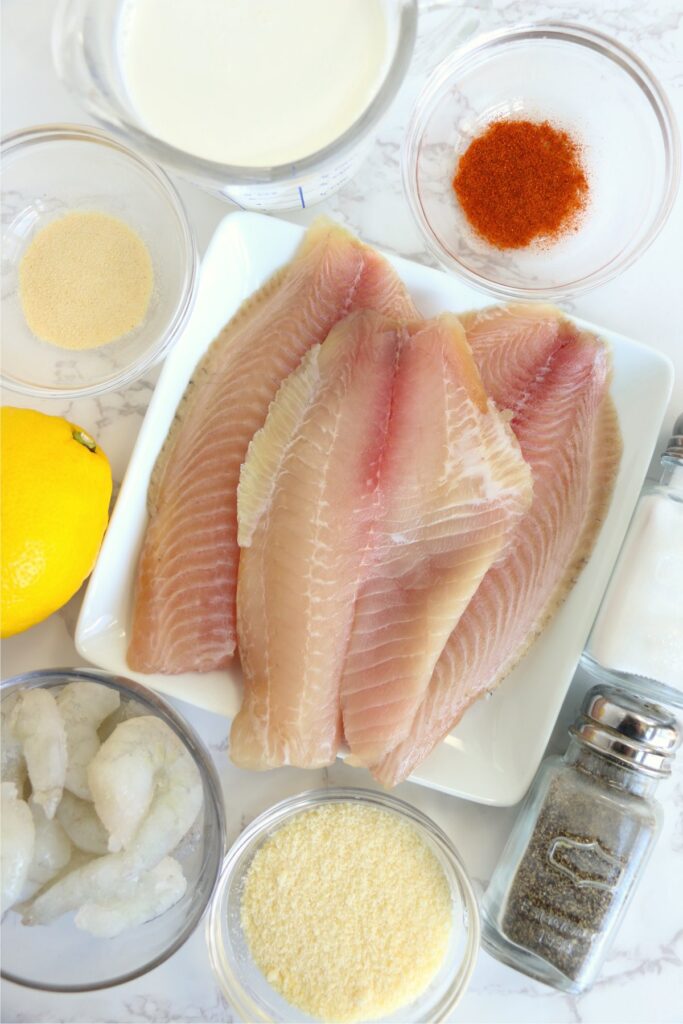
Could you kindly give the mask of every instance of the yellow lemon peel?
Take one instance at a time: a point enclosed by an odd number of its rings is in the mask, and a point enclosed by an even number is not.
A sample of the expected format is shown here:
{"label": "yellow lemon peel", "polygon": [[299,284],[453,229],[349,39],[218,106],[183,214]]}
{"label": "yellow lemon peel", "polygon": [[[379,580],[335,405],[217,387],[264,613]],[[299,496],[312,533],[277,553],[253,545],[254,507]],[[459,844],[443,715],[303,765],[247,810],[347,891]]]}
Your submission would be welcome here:
{"label": "yellow lemon peel", "polygon": [[40,622],[64,605],[79,588],[93,568],[107,524],[112,487],[111,470],[106,456],[87,432],[63,419],[28,409],[3,407],[0,414],[1,442],[1,511],[0,566],[2,578],[0,635],[7,638]]}

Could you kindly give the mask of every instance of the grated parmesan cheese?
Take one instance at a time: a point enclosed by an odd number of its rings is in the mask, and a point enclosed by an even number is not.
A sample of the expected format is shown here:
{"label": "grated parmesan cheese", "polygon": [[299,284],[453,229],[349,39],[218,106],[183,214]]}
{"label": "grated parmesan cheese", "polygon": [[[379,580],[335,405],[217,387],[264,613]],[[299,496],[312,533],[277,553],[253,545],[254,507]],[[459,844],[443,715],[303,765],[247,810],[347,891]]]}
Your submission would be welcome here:
{"label": "grated parmesan cheese", "polygon": [[321,1020],[351,1021],[381,1017],[413,1001],[425,990],[444,960],[449,944],[452,919],[451,891],[440,863],[413,827],[389,812],[344,801],[305,811],[280,828],[257,852],[246,875],[241,906],[242,925],[253,959],[271,985],[292,1005]]}

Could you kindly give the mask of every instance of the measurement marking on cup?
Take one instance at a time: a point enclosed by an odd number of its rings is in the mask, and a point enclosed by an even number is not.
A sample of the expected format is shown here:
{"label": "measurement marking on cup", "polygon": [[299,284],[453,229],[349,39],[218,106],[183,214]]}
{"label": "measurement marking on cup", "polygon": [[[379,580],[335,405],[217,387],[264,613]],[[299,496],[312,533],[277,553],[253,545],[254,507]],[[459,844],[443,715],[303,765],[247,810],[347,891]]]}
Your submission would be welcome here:
{"label": "measurement marking on cup", "polygon": [[306,208],[302,187],[300,186],[299,185],[298,190],[302,208]]}

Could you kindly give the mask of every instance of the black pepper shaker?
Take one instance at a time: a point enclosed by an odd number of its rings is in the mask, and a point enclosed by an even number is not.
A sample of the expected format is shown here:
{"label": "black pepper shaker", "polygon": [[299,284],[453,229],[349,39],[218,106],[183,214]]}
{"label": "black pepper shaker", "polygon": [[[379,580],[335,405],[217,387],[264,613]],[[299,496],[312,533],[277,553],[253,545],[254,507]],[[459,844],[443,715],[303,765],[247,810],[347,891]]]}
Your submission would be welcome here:
{"label": "black pepper shaker", "polygon": [[579,717],[570,730],[572,739],[564,757],[550,757],[540,767],[482,902],[483,945],[492,955],[527,974],[566,992],[579,993],[589,988],[597,976],[612,938],[660,831],[660,808],[652,796],[659,780],[670,774],[674,753],[680,739],[674,718],[665,710],[610,685],[598,685],[587,693]]}

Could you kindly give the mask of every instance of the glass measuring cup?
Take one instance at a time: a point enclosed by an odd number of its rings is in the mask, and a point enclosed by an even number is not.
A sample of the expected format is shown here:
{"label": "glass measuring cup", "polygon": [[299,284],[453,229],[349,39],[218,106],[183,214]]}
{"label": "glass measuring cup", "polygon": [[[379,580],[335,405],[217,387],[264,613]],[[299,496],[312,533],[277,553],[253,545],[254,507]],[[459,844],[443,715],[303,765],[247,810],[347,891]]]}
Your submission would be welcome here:
{"label": "glass measuring cup", "polygon": [[127,94],[120,68],[118,49],[124,0],[60,0],[53,26],[53,57],[58,75],[69,89],[77,95],[87,111],[106,127],[122,134],[146,154],[217,196],[246,209],[269,210],[304,208],[321,201],[335,192],[353,176],[371,146],[377,125],[397,93],[407,70],[415,42],[417,23],[417,0],[382,0],[387,27],[387,52],[380,85],[369,105],[358,119],[332,143],[296,162],[273,167],[232,166],[204,159],[169,145],[147,132],[140,122]]}

